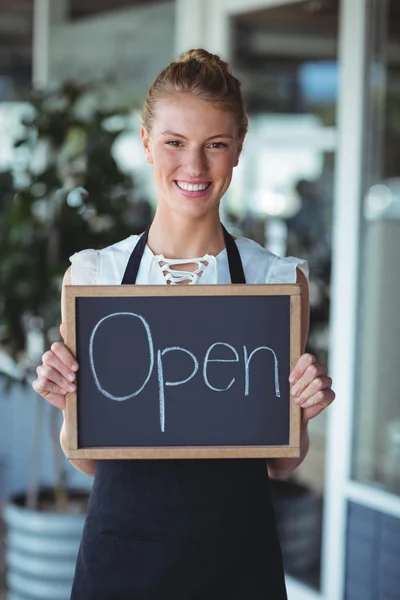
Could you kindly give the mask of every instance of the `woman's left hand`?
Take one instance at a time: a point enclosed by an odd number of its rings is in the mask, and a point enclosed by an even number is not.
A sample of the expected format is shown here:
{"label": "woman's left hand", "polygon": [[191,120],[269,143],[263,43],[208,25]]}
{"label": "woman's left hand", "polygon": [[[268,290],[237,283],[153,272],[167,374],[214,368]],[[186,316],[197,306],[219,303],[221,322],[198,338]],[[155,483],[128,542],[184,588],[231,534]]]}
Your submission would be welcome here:
{"label": "woman's left hand", "polygon": [[301,356],[289,377],[289,381],[292,385],[291,392],[295,399],[295,402],[303,408],[302,415],[303,422],[307,423],[311,419],[317,415],[335,400],[335,393],[331,388],[332,384],[332,380],[327,374],[327,367],[323,365],[319,365],[313,355],[306,353]]}

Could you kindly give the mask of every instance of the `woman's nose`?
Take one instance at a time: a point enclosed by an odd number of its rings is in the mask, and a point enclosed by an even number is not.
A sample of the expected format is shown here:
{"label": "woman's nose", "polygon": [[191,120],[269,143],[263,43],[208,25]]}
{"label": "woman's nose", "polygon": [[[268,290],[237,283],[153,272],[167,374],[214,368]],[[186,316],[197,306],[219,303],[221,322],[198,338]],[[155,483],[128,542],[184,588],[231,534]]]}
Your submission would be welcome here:
{"label": "woman's nose", "polygon": [[204,174],[207,170],[207,163],[206,158],[204,152],[200,151],[196,151],[190,153],[187,158],[187,162],[186,166],[189,176],[194,178]]}

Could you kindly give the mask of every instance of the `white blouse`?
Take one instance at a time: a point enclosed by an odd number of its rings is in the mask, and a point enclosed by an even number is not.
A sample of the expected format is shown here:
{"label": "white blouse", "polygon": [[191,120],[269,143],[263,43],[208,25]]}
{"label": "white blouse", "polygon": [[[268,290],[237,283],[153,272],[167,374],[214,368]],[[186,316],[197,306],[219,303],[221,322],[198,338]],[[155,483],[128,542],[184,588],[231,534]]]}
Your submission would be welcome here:
{"label": "white blouse", "polygon": [[[120,285],[122,280],[129,258],[140,237],[135,234],[125,239],[101,250],[84,250],[74,254],[70,258],[72,265],[72,285]],[[238,236],[235,241],[240,254],[247,283],[252,284],[271,284],[296,283],[296,268],[301,269],[308,279],[308,267],[306,261],[293,257],[280,258],[250,239]],[[217,283],[222,285],[231,283],[227,253],[225,248],[215,258],[207,255],[200,260],[205,261],[206,265],[196,283],[200,285]],[[154,255],[150,248],[146,245],[138,273],[136,284],[154,284],[167,285],[167,279],[162,268],[164,258],[160,255]],[[194,262],[189,258],[186,262]]]}

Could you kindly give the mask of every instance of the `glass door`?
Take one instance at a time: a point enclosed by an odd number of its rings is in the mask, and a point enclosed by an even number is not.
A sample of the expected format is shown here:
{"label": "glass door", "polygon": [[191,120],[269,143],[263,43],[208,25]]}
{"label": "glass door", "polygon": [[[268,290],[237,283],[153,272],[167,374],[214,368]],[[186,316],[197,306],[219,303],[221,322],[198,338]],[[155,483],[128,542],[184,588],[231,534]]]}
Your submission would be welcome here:
{"label": "glass door", "polygon": [[[306,258],[310,267],[311,326],[307,350],[315,354],[321,363],[326,363],[329,358],[332,234],[333,190],[336,144],[336,106],[338,91],[338,72],[337,51],[339,20],[339,0],[311,1],[264,0],[247,2],[222,0],[214,3],[206,24],[204,41],[206,48],[228,59],[234,72],[242,82],[250,119],[250,130],[245,142],[243,154],[224,204],[224,220],[235,233],[252,238],[278,255],[290,255]],[[287,479],[271,481],[290,598],[318,598],[321,592],[321,554],[323,531],[326,432],[326,415],[322,414],[310,423],[311,450],[304,464]]]}
{"label": "glass door", "polygon": [[400,319],[398,313],[400,302],[400,272],[398,266],[400,255],[400,164],[398,159],[400,144],[400,63],[399,59],[400,39],[400,6],[396,0],[380,0],[379,5],[375,2],[371,7],[374,12],[367,80],[369,91],[369,119],[365,162],[362,228],[362,261],[365,267],[360,269],[360,287],[358,352],[359,358],[358,378],[360,384],[357,396],[354,429],[354,448],[352,470],[353,479],[377,490],[400,496],[400,393],[398,387],[397,370],[400,363],[399,339],[400,335]]}
{"label": "glass door", "polygon": [[328,519],[326,523],[324,586],[330,600],[358,597],[365,599],[398,597],[400,564],[398,534],[400,523],[399,448],[400,414],[397,388],[400,284],[398,264],[400,257],[400,197],[398,152],[399,140],[399,78],[400,14],[398,0],[341,0],[341,74],[336,182],[332,303],[332,373],[338,400],[330,414],[329,424],[326,496]]}

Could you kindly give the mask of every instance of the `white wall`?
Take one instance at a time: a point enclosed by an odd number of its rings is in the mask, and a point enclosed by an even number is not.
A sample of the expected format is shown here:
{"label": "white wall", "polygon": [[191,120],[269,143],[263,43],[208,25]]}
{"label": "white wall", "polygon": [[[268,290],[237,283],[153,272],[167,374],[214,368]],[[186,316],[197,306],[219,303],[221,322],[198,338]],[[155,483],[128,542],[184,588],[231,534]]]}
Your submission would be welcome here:
{"label": "white wall", "polygon": [[50,30],[49,49],[49,80],[51,84],[71,79],[89,81],[105,76],[111,76],[128,88],[134,90],[141,100],[154,78],[174,57],[175,33],[175,2],[169,1],[103,14],[95,17],[52,25]]}

